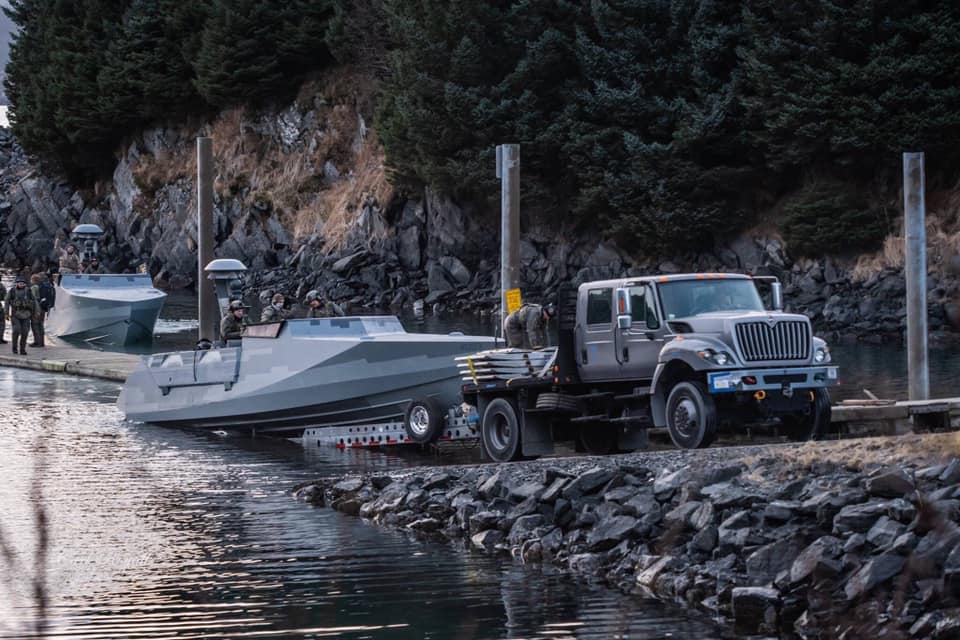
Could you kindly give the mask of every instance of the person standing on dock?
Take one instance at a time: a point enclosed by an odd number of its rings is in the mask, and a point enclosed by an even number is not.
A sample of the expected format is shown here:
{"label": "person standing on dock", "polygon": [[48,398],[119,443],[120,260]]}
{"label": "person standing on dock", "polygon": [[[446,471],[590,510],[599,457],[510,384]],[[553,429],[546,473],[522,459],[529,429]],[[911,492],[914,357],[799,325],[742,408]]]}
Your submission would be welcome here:
{"label": "person standing on dock", "polygon": [[286,318],[288,314],[284,308],[285,297],[282,294],[278,293],[272,297],[271,304],[263,309],[260,320],[262,322],[277,322]]}
{"label": "person standing on dock", "polygon": [[[0,344],[6,344],[7,342],[4,337],[6,326],[6,315],[2,309],[0,309]],[[0,283],[0,300],[5,301],[7,294],[7,290],[1,281]]]}
{"label": "person standing on dock", "polygon": [[342,308],[332,301],[325,301],[317,290],[312,290],[306,294],[306,300],[308,308],[305,318],[342,317],[346,315]]}
{"label": "person standing on dock", "polygon": [[27,281],[25,277],[19,276],[16,281],[15,287],[8,292],[5,305],[6,316],[12,321],[12,342],[14,354],[26,355],[27,336],[30,331],[32,318],[40,313],[39,304],[32,292],[27,286]]}
{"label": "person standing on dock", "polygon": [[55,250],[59,255],[59,271],[61,275],[68,274],[78,274],[82,272],[81,260],[75,244],[71,242],[67,244],[65,249],[60,250],[60,239],[58,236],[55,242]]}
{"label": "person standing on dock", "polygon": [[39,307],[39,313],[34,316],[31,321],[31,329],[33,336],[33,340],[30,344],[31,347],[39,347],[41,348],[45,346],[44,333],[44,324],[46,312],[49,308],[46,304],[44,294],[44,283],[45,275],[37,273],[31,276],[30,290]]}
{"label": "person standing on dock", "polygon": [[244,326],[244,308],[240,300],[232,300],[228,307],[228,313],[221,319],[220,332],[221,341],[238,340],[242,338]]}
{"label": "person standing on dock", "polygon": [[555,314],[553,305],[542,306],[535,304],[524,304],[521,308],[508,315],[504,320],[503,331],[509,348],[541,349],[547,346],[547,323]]}

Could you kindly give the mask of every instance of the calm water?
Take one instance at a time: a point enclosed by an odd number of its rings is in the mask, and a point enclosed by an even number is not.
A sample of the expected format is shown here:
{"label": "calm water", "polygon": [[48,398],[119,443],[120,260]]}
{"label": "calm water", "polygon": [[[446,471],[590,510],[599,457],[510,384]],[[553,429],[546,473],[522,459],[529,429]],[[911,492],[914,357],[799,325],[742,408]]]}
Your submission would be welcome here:
{"label": "calm water", "polygon": [[305,451],[297,445],[274,441],[235,439],[125,423],[114,406],[118,385],[34,372],[0,369],[0,525],[17,566],[11,569],[0,554],[0,637],[22,637],[37,613],[28,594],[35,546],[33,479],[37,472],[51,533],[46,574],[50,591],[50,637],[79,638],[453,638],[719,638],[709,621],[667,605],[628,597],[551,573],[443,545],[421,543],[401,533],[383,530],[327,509],[313,508],[293,501],[290,491],[299,482],[334,472],[389,469],[438,461],[417,453],[342,452],[326,449]]}

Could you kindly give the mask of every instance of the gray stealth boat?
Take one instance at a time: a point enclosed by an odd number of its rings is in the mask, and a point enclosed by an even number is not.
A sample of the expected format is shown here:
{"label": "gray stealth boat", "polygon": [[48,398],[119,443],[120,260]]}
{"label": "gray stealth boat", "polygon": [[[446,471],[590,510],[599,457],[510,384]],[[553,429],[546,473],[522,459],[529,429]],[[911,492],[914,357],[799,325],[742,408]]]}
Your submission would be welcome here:
{"label": "gray stealth boat", "polygon": [[46,330],[53,335],[70,339],[95,341],[102,344],[125,345],[152,341],[154,328],[167,295],[154,287],[150,276],[146,274],[110,274],[106,275],[63,275],[56,289],[56,303],[46,319]]}
{"label": "gray stealth boat", "polygon": [[117,403],[128,419],[152,423],[215,429],[248,428],[264,433],[299,435],[306,427],[325,427],[383,423],[401,418],[412,401],[430,398],[442,409],[459,403],[460,377],[455,358],[493,347],[495,338],[477,336],[417,334],[406,333],[396,316],[376,316],[293,320],[271,324],[249,326],[242,340],[221,348],[148,355],[129,376]]}
{"label": "gray stealth boat", "polygon": [[[99,344],[123,346],[152,341],[154,328],[166,297],[165,293],[155,288],[151,277],[147,274],[63,274],[57,286],[55,307],[51,309],[46,321],[46,330],[53,335],[68,339],[94,341]],[[73,242],[80,246],[80,256],[85,262],[98,255],[99,245],[104,230],[94,224],[79,224],[71,231]]]}

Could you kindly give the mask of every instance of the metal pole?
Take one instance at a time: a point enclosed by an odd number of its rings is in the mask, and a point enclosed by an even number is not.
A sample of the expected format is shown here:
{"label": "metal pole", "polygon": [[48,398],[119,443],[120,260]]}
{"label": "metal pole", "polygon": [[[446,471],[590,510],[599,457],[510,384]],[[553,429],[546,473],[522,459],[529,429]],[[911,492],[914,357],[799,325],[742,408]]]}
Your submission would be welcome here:
{"label": "metal pole", "polygon": [[217,303],[213,282],[205,277],[204,268],[214,257],[213,198],[214,165],[213,161],[212,138],[200,136],[197,140],[197,204],[198,208],[197,231],[198,256],[197,283],[199,322],[199,339],[216,340],[218,331]]}
{"label": "metal pole", "polygon": [[928,366],[926,282],[927,278],[925,220],[925,192],[924,153],[903,153],[903,169],[905,253],[909,400],[929,400],[929,377]]}
{"label": "metal pole", "polygon": [[501,323],[507,316],[506,291],[520,286],[520,199],[519,184],[520,162],[520,148],[518,144],[506,144],[497,146],[497,176],[501,178]]}

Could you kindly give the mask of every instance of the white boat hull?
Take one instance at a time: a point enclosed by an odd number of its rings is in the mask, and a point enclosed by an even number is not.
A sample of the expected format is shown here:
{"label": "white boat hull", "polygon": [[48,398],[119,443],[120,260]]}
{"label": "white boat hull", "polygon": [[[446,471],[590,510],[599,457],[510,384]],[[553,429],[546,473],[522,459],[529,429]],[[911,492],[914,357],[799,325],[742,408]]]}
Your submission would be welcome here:
{"label": "white boat hull", "polygon": [[92,341],[99,344],[120,346],[151,341],[155,325],[166,297],[165,293],[154,288],[150,276],[143,274],[104,275],[64,275],[57,288],[56,303],[47,316],[46,329],[49,334],[68,339]]}

